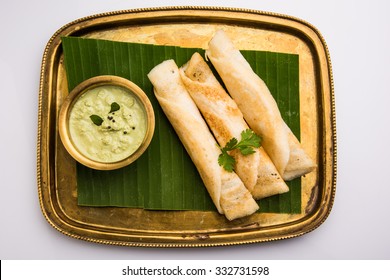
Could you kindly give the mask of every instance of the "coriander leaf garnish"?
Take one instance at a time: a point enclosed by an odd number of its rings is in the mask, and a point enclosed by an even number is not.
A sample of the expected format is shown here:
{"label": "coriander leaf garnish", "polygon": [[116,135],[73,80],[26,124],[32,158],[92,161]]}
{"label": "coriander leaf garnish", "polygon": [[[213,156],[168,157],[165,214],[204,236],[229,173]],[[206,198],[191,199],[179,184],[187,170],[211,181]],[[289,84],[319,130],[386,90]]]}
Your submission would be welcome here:
{"label": "coriander leaf garnish", "polygon": [[218,158],[219,165],[223,167],[226,171],[231,172],[233,171],[235,163],[235,159],[227,152],[237,149],[245,156],[254,153],[256,148],[260,147],[261,143],[261,138],[250,129],[247,129],[241,132],[241,140],[239,141],[234,137],[226,143],[225,147],[221,148],[221,153]]}
{"label": "coriander leaf garnish", "polygon": [[119,110],[120,109],[120,105],[118,103],[114,102],[112,103],[111,104],[111,109],[109,113],[111,113]]}
{"label": "coriander leaf garnish", "polygon": [[229,151],[235,149],[236,145],[237,145],[238,141],[237,139],[233,137],[234,138],[232,138],[227,142],[225,146],[222,150]]}
{"label": "coriander leaf garnish", "polygon": [[242,132],[241,133],[241,141],[237,144],[236,148],[240,150],[243,155],[248,155],[253,153],[256,151],[252,148],[256,148],[260,147],[261,143],[261,138],[251,130],[247,129]]}
{"label": "coriander leaf garnish", "polygon": [[226,171],[231,172],[233,171],[235,163],[235,159],[226,152],[228,151],[221,149],[222,153],[219,155],[218,160],[218,164],[223,167]]}
{"label": "coriander leaf garnish", "polygon": [[103,119],[100,116],[96,115],[90,115],[90,118],[95,125],[99,126],[103,123]]}

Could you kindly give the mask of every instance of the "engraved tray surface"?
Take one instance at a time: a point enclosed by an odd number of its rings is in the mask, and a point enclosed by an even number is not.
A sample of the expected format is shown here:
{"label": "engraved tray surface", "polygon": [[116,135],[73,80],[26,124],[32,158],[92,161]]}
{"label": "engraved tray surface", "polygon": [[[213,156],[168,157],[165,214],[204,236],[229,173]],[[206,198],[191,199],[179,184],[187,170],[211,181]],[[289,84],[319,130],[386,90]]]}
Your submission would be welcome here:
{"label": "engraved tray surface", "polygon": [[[42,64],[39,97],[37,163],[38,194],[43,214],[49,223],[60,232],[77,239],[100,243],[127,246],[166,247],[194,247],[242,244],[268,241],[296,237],[314,230],[324,222],[330,213],[334,200],[336,176],[336,137],[333,83],[329,54],[323,38],[316,28],[308,23],[294,17],[251,10],[202,7],[166,7],[112,12],[79,19],[64,26],[53,35],[45,49]],[[130,42],[204,48],[216,30],[221,28],[226,29],[240,49],[291,53],[299,55],[300,73],[301,143],[318,165],[318,169],[302,178],[302,205],[301,214],[255,213],[249,217],[230,222],[216,212],[188,211],[149,211],[141,209],[108,207],[81,207],[77,205],[76,163],[66,151],[59,138],[57,125],[59,108],[68,93],[61,42],[61,36],[74,36]]]}

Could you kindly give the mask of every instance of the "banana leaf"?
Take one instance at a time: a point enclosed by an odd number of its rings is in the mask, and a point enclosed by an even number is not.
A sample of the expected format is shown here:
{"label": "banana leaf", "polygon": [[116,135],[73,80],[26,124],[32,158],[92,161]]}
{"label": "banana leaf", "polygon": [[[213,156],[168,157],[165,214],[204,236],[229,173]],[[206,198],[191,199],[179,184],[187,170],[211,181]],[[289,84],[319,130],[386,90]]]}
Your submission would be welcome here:
{"label": "banana leaf", "polygon": [[[77,182],[78,204],[82,206],[102,207],[107,206],[142,208],[150,210],[185,210],[216,211],[215,207],[212,202],[195,167],[159,105],[153,93],[153,88],[146,75],[156,65],[167,59],[174,59],[178,66],[187,62],[195,51],[203,55],[205,50],[200,49],[121,42],[73,37],[62,37],[62,43],[64,54],[64,60],[69,90],[73,89],[76,85],[89,78],[100,75],[116,75],[129,79],[141,87],[148,96],[154,108],[156,119],[156,128],[151,144],[145,153],[134,163],[126,167],[112,171],[97,171],[77,163]],[[300,134],[299,119],[299,60],[298,55],[258,51],[241,51],[256,72],[268,85],[278,104],[284,119],[298,138]],[[301,180],[298,178],[288,183],[290,190],[287,194],[278,195],[258,201],[261,212],[286,213],[301,213]]]}

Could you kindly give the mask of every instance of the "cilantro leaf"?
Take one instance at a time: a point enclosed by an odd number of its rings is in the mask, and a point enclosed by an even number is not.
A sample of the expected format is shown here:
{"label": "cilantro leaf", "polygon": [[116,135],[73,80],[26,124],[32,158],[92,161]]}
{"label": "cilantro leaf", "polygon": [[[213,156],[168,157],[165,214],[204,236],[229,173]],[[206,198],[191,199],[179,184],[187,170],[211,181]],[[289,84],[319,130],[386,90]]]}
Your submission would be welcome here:
{"label": "cilantro leaf", "polygon": [[235,163],[235,159],[225,151],[223,149],[222,152],[219,156],[218,158],[218,162],[221,167],[222,165],[224,169],[229,172],[233,172],[234,167]]}
{"label": "cilantro leaf", "polygon": [[223,149],[227,151],[229,151],[235,149],[236,144],[237,146],[238,141],[237,139],[233,137],[234,138],[232,138],[228,141]]}
{"label": "cilantro leaf", "polygon": [[218,160],[219,165],[224,167],[223,168],[228,171],[231,172],[234,170],[235,160],[232,156],[227,153],[237,148],[244,156],[255,153],[255,148],[260,147],[261,143],[261,138],[257,135],[250,129],[247,129],[241,132],[241,140],[239,141],[234,137],[229,140],[223,148],[220,148],[222,153],[219,155]]}
{"label": "cilantro leaf", "polygon": [[260,147],[261,142],[261,138],[251,130],[249,129],[247,129],[242,132],[241,133],[241,140],[238,145],[241,146],[248,146],[257,148]]}
{"label": "cilantro leaf", "polygon": [[238,148],[240,151],[242,155],[247,155],[255,153],[255,151],[252,147],[248,146],[246,147],[238,147]]}

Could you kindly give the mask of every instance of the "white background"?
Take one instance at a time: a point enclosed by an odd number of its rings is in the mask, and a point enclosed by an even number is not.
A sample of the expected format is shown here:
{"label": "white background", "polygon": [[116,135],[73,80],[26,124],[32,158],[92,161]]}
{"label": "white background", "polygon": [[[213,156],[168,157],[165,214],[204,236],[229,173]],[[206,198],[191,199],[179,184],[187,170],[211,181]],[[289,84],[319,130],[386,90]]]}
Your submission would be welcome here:
{"label": "white background", "polygon": [[[42,0],[33,1],[1,0],[0,9],[1,16],[0,63],[1,98],[0,109],[1,136],[0,155],[0,259],[386,259],[390,259],[390,202],[389,163],[390,153],[389,124],[390,38],[389,1],[345,1],[341,0],[315,1],[274,1],[216,0],[212,1],[124,0],[70,0],[64,1]],[[329,218],[316,230],[299,238],[267,243],[226,247],[189,249],[154,249],[119,247],[95,244],[73,239],[59,233],[48,224],[41,213],[38,200],[36,176],[36,149],[38,94],[41,62],[43,51],[48,40],[60,27],[76,19],[98,13],[126,9],[176,5],[217,6],[246,8],[286,14],[300,18],[313,24],[323,35],[328,45],[332,61],[335,87],[338,145],[338,177],[335,203]]]}

